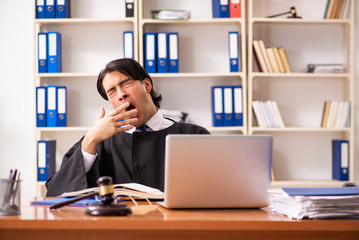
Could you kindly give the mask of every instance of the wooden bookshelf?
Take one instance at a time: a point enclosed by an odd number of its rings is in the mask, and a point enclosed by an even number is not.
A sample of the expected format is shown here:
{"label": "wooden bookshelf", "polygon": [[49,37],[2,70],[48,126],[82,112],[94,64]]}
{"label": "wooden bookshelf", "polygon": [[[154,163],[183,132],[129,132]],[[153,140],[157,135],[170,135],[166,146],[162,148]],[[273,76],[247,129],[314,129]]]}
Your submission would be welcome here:
{"label": "wooden bookshelf", "polygon": [[[285,18],[286,16],[275,18],[265,18],[280,10],[286,8],[286,1],[274,1],[248,0],[248,26],[247,30],[248,40],[248,134],[270,134],[274,136],[273,168],[276,179],[287,179],[273,182],[271,187],[292,186],[340,186],[342,182],[331,180],[332,157],[331,152],[331,139],[348,139],[350,143],[350,174],[349,181],[354,181],[354,113],[354,55],[354,1],[350,1],[348,12],[345,19],[324,19],[323,17],[326,0],[321,1],[322,9],[309,10],[310,1],[296,1],[292,4],[302,11],[299,15],[304,14],[302,19]],[[293,73],[268,73],[260,72],[254,57],[252,42],[260,39],[264,40],[268,47],[284,47]],[[350,101],[350,126],[342,128],[324,128],[320,126],[323,110],[324,100]],[[277,102],[286,127],[282,128],[268,128],[258,127],[251,107],[254,100],[273,100]],[[323,74],[306,73],[306,65],[313,61],[317,62],[321,60],[343,64],[347,70],[343,73]],[[325,48],[321,48],[321,41],[335,51],[336,55],[328,53]],[[331,31],[338,33],[335,40],[325,42]],[[327,180],[318,181],[318,175]],[[305,49],[310,45],[311,51]],[[321,33],[313,36],[315,32]],[[337,60],[337,55],[342,57]],[[305,180],[300,180],[302,176]]]}
{"label": "wooden bookshelf", "polygon": [[[350,115],[350,126],[345,128],[320,128],[324,100],[345,100],[351,102],[350,111],[354,113],[354,11],[355,1],[351,0],[346,19],[323,19],[326,0],[321,0],[312,7],[313,3],[309,0],[296,0],[292,3],[297,7],[299,16],[303,14],[303,19],[273,18],[265,17],[290,8],[286,0],[241,0],[241,18],[228,18],[216,19],[212,18],[212,0],[185,0],[177,1],[155,0],[134,0],[135,9],[133,18],[126,18],[123,12],[111,8],[121,9],[124,5],[122,0],[94,1],[84,7],[89,11],[83,11],[81,5],[87,2],[83,0],[77,3],[72,10],[72,19],[33,19],[34,31],[34,87],[48,85],[68,85],[68,127],[50,128],[35,128],[35,144],[38,140],[55,139],[61,144],[57,152],[57,160],[58,166],[68,146],[74,144],[82,134],[86,133],[97,117],[99,107],[109,105],[97,93],[95,86],[98,73],[108,61],[123,57],[122,33],[129,30],[134,32],[134,56],[142,65],[144,60],[143,36],[145,32],[179,32],[179,73],[152,73],[154,88],[165,97],[161,108],[168,109],[181,110],[188,113],[193,123],[204,126],[213,134],[271,134],[274,138],[273,168],[276,180],[271,187],[290,186],[338,186],[343,183],[331,180],[331,167],[330,140],[336,138],[344,138],[350,141],[350,181],[354,181],[354,114]],[[242,85],[243,93],[243,127],[212,127],[211,88],[214,85]],[[63,34],[63,73],[37,73],[37,34],[41,31],[57,31]],[[268,46],[285,48],[292,73],[264,73],[259,71],[254,60],[252,44],[253,39],[263,39]],[[255,100],[273,100],[277,103],[286,127],[276,128],[262,128],[255,124],[251,103]],[[311,58],[318,62],[323,59],[331,59],[335,54],[341,56],[334,60],[345,64],[347,71],[343,73],[327,74],[306,73],[305,69]],[[227,35],[229,31],[239,31],[240,72],[230,72],[229,67]],[[190,10],[193,16],[188,20],[156,20],[151,18],[149,13],[153,8],[182,9]],[[102,4],[109,4],[105,8]]]}

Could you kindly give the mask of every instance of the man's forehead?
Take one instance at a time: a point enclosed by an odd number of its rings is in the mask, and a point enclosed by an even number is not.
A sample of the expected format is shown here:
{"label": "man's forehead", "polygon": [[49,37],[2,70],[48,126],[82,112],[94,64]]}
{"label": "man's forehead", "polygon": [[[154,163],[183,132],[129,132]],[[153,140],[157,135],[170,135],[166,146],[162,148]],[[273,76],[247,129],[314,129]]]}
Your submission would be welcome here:
{"label": "man's forehead", "polygon": [[121,73],[116,71],[117,72],[111,72],[106,74],[103,79],[103,84],[116,84],[122,81],[128,80],[129,78],[129,77]]}

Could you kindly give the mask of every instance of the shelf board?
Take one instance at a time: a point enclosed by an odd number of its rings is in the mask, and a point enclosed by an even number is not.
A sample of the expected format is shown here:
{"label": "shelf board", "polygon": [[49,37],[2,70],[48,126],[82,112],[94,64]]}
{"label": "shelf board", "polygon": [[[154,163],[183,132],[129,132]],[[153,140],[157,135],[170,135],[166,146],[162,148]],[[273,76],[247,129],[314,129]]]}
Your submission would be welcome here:
{"label": "shelf board", "polygon": [[[243,77],[243,72],[235,72],[213,73],[190,73],[186,72],[188,73],[150,73],[151,77],[160,78],[172,78],[176,77],[179,78],[183,78],[190,77],[188,78],[196,77],[200,77],[198,78],[205,77]],[[49,78],[78,77],[98,77],[98,73],[39,73],[35,75],[35,78]]]}
{"label": "shelf board", "polygon": [[351,74],[347,73],[335,73],[329,74],[309,73],[266,73],[258,72],[254,72],[251,74],[253,78],[257,78],[274,77],[281,77],[286,78],[284,77],[297,78],[342,78],[349,78]]}
{"label": "shelf board", "polygon": [[89,127],[37,127],[36,130],[36,132],[70,132],[81,131],[85,132],[89,130],[91,128]]}
{"label": "shelf board", "polygon": [[[87,131],[91,128],[89,127],[37,127],[36,130],[38,132],[63,132],[82,131]],[[207,127],[206,129],[211,132],[215,132],[213,133],[220,132],[227,132],[229,131],[234,132],[242,132],[244,131],[243,127]]]}
{"label": "shelf board", "polygon": [[234,127],[206,127],[207,130],[212,133],[230,132],[238,132],[242,133],[244,132],[244,128],[242,127],[237,126],[239,127],[232,126]]}
{"label": "shelf board", "polygon": [[62,19],[35,19],[35,24],[45,25],[46,24],[98,24],[117,23],[135,23],[135,19],[133,18],[128,18],[124,19],[122,18],[64,18]]}
{"label": "shelf board", "polygon": [[343,183],[348,181],[327,180],[277,180],[271,182],[271,188],[275,188],[292,187],[342,187]]}
{"label": "shelf board", "polygon": [[142,19],[142,24],[229,24],[227,23],[241,24],[242,19],[240,18],[216,18],[212,19],[189,19],[181,20],[183,19],[173,20],[167,20],[149,19]]}
{"label": "shelf board", "polygon": [[43,78],[60,77],[62,78],[67,77],[97,77],[98,75],[98,73],[70,73],[63,72],[59,73],[41,73],[35,74],[35,78]]}
{"label": "shelf board", "polygon": [[251,132],[348,132],[352,129],[350,128],[330,128],[312,127],[294,127],[274,128],[270,128],[256,127],[252,127]]}
{"label": "shelf board", "polygon": [[200,78],[207,77],[242,77],[243,79],[243,73],[241,72],[233,72],[229,73],[227,72],[225,73],[150,73],[151,77],[158,78],[172,78],[176,77],[181,78],[191,78],[196,77]]}
{"label": "shelf board", "polygon": [[276,24],[280,23],[287,24],[349,24],[351,20],[347,19],[308,19],[280,18],[265,18],[253,17],[251,21],[253,24],[258,23],[268,23],[268,24],[272,23]]}

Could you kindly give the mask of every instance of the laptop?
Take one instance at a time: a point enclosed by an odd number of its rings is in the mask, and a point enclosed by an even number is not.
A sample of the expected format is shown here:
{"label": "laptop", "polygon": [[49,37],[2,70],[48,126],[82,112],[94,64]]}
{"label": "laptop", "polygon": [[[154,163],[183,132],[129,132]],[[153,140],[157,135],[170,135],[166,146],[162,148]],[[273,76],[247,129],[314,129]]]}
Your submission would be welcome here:
{"label": "laptop", "polygon": [[258,208],[268,206],[268,191],[270,186],[271,172],[272,148],[272,137],[268,135],[232,135],[167,135],[166,140],[165,171],[165,187],[164,191],[165,195],[164,202],[159,202],[160,205],[170,209],[187,208]]}

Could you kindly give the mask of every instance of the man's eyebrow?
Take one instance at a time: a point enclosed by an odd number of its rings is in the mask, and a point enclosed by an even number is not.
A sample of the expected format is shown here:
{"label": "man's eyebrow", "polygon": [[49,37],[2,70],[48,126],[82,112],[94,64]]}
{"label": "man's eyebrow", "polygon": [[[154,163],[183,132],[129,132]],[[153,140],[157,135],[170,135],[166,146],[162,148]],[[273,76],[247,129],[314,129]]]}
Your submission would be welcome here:
{"label": "man's eyebrow", "polygon": [[112,87],[105,92],[108,93],[114,90],[115,89],[115,85],[114,87]]}
{"label": "man's eyebrow", "polygon": [[125,79],[121,81],[120,82],[119,84],[120,86],[130,80],[132,79],[128,78],[126,79]]}

